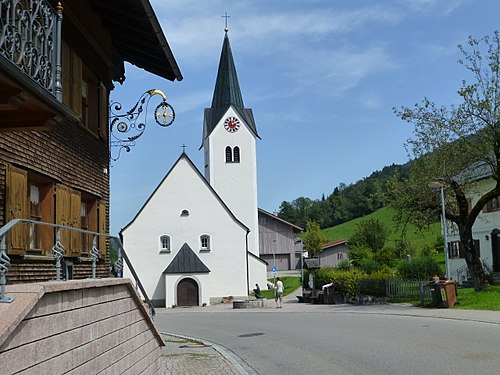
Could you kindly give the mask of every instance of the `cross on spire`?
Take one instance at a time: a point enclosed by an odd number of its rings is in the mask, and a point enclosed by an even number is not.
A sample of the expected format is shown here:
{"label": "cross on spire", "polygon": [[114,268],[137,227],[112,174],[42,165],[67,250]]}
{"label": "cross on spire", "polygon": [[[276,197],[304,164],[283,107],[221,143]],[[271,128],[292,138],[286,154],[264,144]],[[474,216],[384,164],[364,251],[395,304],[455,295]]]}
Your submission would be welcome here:
{"label": "cross on spire", "polygon": [[228,18],[230,18],[230,17],[227,13],[227,12],[224,13],[226,14],[221,17],[224,18],[225,18],[225,26],[224,31],[227,33],[229,29],[228,28]]}
{"label": "cross on spire", "polygon": [[184,144],[181,146],[183,150],[183,153],[185,153],[186,147],[188,147]]}

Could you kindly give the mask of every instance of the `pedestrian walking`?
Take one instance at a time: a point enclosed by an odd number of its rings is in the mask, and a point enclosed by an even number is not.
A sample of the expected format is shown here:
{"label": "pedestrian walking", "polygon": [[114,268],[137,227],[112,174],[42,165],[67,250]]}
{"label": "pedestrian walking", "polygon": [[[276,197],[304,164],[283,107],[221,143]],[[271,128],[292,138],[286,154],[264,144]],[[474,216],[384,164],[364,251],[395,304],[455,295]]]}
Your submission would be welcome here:
{"label": "pedestrian walking", "polygon": [[275,298],[276,308],[282,308],[282,299],[284,288],[283,284],[279,277],[278,276],[276,280],[275,291]]}

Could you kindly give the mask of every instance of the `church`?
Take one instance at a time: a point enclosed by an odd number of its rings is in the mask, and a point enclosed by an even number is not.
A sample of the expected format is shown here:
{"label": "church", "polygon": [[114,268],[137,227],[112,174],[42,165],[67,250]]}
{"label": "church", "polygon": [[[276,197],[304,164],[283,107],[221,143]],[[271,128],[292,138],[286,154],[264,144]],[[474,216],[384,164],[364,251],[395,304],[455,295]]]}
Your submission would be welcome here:
{"label": "church", "polygon": [[[154,306],[197,306],[215,304],[229,297],[246,299],[256,283],[266,286],[266,262],[259,257],[259,226],[258,222],[256,141],[259,137],[252,111],[244,106],[226,28],[211,107],[205,109],[201,148],[204,153],[204,175],[200,172],[185,153],[181,155],[130,223],[119,232],[128,257]],[[125,268],[124,277],[128,277],[131,271]]]}

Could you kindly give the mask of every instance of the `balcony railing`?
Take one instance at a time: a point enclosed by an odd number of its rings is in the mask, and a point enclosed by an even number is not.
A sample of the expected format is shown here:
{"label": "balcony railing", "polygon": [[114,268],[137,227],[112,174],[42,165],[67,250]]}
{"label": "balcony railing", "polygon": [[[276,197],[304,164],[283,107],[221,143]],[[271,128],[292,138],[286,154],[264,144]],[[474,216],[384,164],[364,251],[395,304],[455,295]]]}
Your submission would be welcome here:
{"label": "balcony railing", "polygon": [[125,262],[131,273],[135,283],[136,287],[140,292],[144,301],[148,304],[152,318],[155,314],[155,309],[126,254],[121,242],[119,238],[110,235],[49,223],[25,219],[15,219],[0,228],[0,302],[10,302],[14,299],[8,297],[6,293],[6,275],[10,267],[10,258],[7,253],[7,240],[13,228],[25,225],[50,227],[54,228],[55,234],[55,242],[52,248],[52,255],[55,260],[56,280],[62,280],[62,270],[61,263],[65,256],[65,247],[69,245],[62,242],[61,230],[66,230],[93,237],[91,255],[92,263],[92,277],[96,279],[97,262],[99,258],[99,252],[97,248],[97,244],[99,237],[105,237],[108,239],[110,248],[114,249],[117,254],[117,259],[113,264],[109,264],[109,267],[117,277],[123,277],[123,262]]}
{"label": "balcony railing", "polygon": [[59,5],[57,12],[45,0],[0,0],[0,54],[49,92],[57,97],[61,87],[60,74],[60,62],[62,9]]}

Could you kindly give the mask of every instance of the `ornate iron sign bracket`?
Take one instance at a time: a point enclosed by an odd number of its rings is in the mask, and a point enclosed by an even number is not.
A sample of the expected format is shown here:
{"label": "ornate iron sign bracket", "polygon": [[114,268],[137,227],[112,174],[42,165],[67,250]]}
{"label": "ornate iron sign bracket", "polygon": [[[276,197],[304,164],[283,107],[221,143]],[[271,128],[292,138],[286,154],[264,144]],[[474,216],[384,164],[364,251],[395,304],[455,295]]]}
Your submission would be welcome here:
{"label": "ornate iron sign bracket", "polygon": [[[175,121],[175,113],[173,107],[166,102],[166,96],[161,90],[155,89],[151,89],[142,94],[138,101],[131,109],[126,112],[122,112],[122,105],[117,102],[111,102],[109,110],[110,118],[110,156],[113,161],[118,160],[122,150],[130,152],[131,147],[135,146],[135,141],[142,136],[146,128],[146,120],[148,113],[148,108],[151,98],[156,95],[160,95],[163,101],[155,107],[154,114],[155,123],[163,127],[168,127]],[[118,151],[113,154],[113,148],[118,148]]]}

